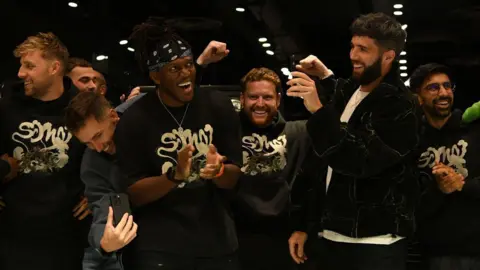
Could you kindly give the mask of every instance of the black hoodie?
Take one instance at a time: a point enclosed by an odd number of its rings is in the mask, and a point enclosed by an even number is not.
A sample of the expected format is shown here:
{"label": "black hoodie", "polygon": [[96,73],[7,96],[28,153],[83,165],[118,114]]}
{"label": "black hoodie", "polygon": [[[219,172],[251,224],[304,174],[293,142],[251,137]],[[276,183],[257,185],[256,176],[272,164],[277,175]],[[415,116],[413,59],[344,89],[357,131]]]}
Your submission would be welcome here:
{"label": "black hoodie", "polygon": [[[7,263],[5,255],[12,261],[17,261],[21,257],[26,264],[29,260],[24,253],[36,250],[46,253],[52,253],[48,258],[39,258],[37,270],[47,268],[52,256],[59,258],[63,256],[62,262],[73,256],[82,255],[88,231],[88,219],[81,222],[73,218],[73,210],[83,194],[84,187],[80,179],[80,162],[85,148],[67,129],[64,124],[64,110],[77,91],[71,88],[71,83],[69,79],[64,79],[65,92],[58,99],[46,102],[26,96],[22,84],[15,85],[9,95],[4,96],[0,101],[1,154],[6,153],[20,161],[20,169],[18,177],[0,187],[0,192],[7,206],[0,216],[0,237],[2,244],[10,243],[9,247],[4,246],[0,248],[1,269],[9,269],[2,264]],[[61,268],[60,260],[56,265]],[[62,267],[71,267],[68,263]],[[25,264],[20,264],[19,269]]]}
{"label": "black hoodie", "polygon": [[[433,128],[425,121],[423,126],[419,162],[424,190],[421,201],[418,218],[419,222],[419,237],[429,255],[434,256],[442,255],[453,256],[480,256],[480,120],[467,124],[461,123],[462,115],[461,111],[454,111],[445,125],[440,129]],[[463,174],[465,178],[465,184],[462,190],[446,195],[439,190],[435,179],[431,173],[436,160],[454,168],[459,173]]]}
{"label": "black hoodie", "polygon": [[290,192],[310,146],[310,142],[306,130],[306,121],[298,121],[286,122],[280,114],[273,120],[272,124],[264,128],[255,127],[244,113],[240,111],[240,116],[242,127],[242,146],[243,158],[242,175],[237,184],[237,194],[233,209],[236,217],[236,224],[239,231],[262,232],[288,232],[290,203]]}

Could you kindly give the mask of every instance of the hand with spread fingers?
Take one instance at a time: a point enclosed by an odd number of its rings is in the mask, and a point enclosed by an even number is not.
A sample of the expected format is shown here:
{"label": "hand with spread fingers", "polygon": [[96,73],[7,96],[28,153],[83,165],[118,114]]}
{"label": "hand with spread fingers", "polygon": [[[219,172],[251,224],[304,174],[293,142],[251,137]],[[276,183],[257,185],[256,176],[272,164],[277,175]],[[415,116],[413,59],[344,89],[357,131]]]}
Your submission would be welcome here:
{"label": "hand with spread fingers", "polygon": [[78,219],[78,220],[82,220],[92,213],[88,206],[88,201],[86,197],[83,197],[79,203],[77,204],[73,210],[74,214],[74,217]]}
{"label": "hand with spread fingers", "polygon": [[124,247],[129,244],[132,240],[136,238],[137,234],[138,225],[133,221],[133,216],[125,213],[119,223],[114,226],[113,221],[113,211],[112,207],[109,207],[109,211],[105,228],[103,235],[100,242],[101,247],[105,252],[110,253],[118,250]]}
{"label": "hand with spread fingers", "polygon": [[223,156],[218,153],[216,147],[213,145],[209,145],[209,151],[207,152],[206,159],[206,163],[205,167],[200,170],[200,176],[204,179],[213,179],[220,176],[223,172],[224,168],[224,164],[223,163],[226,159],[227,158]]}
{"label": "hand with spread fingers", "polygon": [[174,175],[175,180],[185,180],[190,176],[193,152],[195,151],[195,147],[193,145],[189,144],[179,151],[177,155],[177,163],[175,171],[175,177]]}
{"label": "hand with spread fingers", "polygon": [[231,51],[227,49],[227,44],[222,42],[215,41],[211,41],[207,46],[203,52],[197,59],[197,64],[202,65],[200,66],[205,66],[212,63],[215,63],[220,61],[227,56],[230,52]]}
{"label": "hand with spread fingers", "polygon": [[465,185],[465,180],[463,175],[458,173],[452,168],[441,163],[437,163],[432,169],[432,173],[435,177],[439,188],[442,192],[446,194],[450,194],[456,191],[461,191],[463,188],[464,183]]}
{"label": "hand with spread fingers", "polygon": [[323,79],[327,77],[332,74],[333,74],[332,71],[327,68],[317,57],[313,55],[309,55],[309,56],[299,62],[299,65],[296,65],[296,69],[301,72],[305,73],[309,75],[318,77],[319,79]]}
{"label": "hand with spread fingers", "polygon": [[287,84],[291,87],[287,91],[287,96],[295,97],[299,97],[303,99],[306,109],[312,113],[314,113],[318,110],[323,107],[323,106],[319,98],[315,84],[315,82],[307,75],[304,73],[295,71],[291,73],[294,78],[288,81]]}

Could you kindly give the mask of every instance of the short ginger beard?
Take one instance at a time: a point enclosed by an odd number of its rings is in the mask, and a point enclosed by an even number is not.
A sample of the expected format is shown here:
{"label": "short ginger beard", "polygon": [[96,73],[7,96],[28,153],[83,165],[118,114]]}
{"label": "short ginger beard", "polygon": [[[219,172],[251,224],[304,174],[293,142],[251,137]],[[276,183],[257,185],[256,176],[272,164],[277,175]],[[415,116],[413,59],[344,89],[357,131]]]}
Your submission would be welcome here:
{"label": "short ginger beard", "polygon": [[381,77],[381,70],[382,64],[381,57],[379,57],[372,65],[364,68],[364,72],[358,77],[354,74],[353,73],[353,78],[361,85],[368,85],[376,80]]}

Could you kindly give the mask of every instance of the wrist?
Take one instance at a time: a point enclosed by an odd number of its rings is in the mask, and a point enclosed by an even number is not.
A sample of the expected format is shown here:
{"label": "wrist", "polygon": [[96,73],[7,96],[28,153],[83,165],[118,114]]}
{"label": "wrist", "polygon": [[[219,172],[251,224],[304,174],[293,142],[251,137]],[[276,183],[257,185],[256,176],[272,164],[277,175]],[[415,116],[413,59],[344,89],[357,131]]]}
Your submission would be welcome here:
{"label": "wrist", "polygon": [[214,177],[214,178],[218,178],[222,176],[224,173],[225,168],[225,164],[223,163],[221,163],[221,167],[219,169],[217,173]]}
{"label": "wrist", "polygon": [[172,167],[170,168],[169,168],[166,174],[167,179],[172,182],[178,185],[179,184],[183,183],[185,181],[185,177],[181,174],[180,174],[176,168]]}
{"label": "wrist", "polygon": [[113,252],[113,250],[109,250],[111,249],[107,248],[107,245],[106,245],[104,237],[102,237],[100,241],[100,251],[102,254],[103,255],[107,255]]}
{"label": "wrist", "polygon": [[208,65],[208,62],[207,64],[203,57],[203,55],[200,55],[197,59],[196,63],[200,66],[204,67]]}

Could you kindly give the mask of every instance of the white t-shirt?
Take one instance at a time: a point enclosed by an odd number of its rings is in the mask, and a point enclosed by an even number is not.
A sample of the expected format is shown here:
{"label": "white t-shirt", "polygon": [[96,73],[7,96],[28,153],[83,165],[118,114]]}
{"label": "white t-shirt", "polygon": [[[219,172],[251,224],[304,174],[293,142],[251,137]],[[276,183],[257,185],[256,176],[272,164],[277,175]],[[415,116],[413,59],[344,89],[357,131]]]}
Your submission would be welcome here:
{"label": "white t-shirt", "polygon": [[[343,235],[333,231],[325,230],[319,234],[319,235],[331,241],[337,242],[359,244],[368,244],[385,245],[389,245],[394,243],[404,238],[405,237],[400,237],[389,234],[370,237],[360,238],[354,238]],[[350,99],[341,116],[340,121],[349,123],[348,122],[353,113],[357,107],[361,102],[370,92],[363,92],[359,87]],[[327,192],[331,179],[333,170],[330,166],[328,169],[326,182],[326,186]]]}

